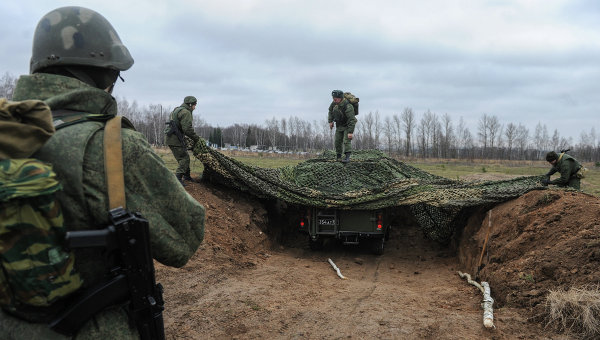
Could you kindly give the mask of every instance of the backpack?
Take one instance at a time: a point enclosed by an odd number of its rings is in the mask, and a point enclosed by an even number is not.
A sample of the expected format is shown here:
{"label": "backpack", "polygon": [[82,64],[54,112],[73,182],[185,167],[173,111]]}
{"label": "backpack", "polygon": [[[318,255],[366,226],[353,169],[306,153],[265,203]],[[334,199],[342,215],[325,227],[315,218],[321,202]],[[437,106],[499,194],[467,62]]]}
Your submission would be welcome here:
{"label": "backpack", "polygon": [[355,115],[358,115],[359,113],[359,98],[353,95],[352,93],[348,92],[344,92],[344,98],[346,99],[353,105],[354,109]]}
{"label": "backpack", "polygon": [[42,101],[30,100],[19,102],[12,102],[2,98],[0,102],[0,305],[4,310],[32,322],[39,322],[45,319],[56,302],[63,299],[79,289],[83,283],[81,278],[74,268],[75,258],[73,252],[65,249],[63,243],[66,230],[60,205],[55,195],[62,187],[51,165],[31,157],[55,132],[50,108]]}

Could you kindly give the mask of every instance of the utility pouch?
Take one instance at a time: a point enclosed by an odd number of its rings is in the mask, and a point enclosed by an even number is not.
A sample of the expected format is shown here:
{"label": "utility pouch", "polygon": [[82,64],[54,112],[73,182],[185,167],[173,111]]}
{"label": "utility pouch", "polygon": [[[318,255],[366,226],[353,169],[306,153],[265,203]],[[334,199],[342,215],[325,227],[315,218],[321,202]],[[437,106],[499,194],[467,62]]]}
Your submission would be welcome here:
{"label": "utility pouch", "polygon": [[586,178],[586,176],[588,169],[586,167],[582,166],[581,166],[577,172],[575,173],[575,177],[579,178],[580,179]]}

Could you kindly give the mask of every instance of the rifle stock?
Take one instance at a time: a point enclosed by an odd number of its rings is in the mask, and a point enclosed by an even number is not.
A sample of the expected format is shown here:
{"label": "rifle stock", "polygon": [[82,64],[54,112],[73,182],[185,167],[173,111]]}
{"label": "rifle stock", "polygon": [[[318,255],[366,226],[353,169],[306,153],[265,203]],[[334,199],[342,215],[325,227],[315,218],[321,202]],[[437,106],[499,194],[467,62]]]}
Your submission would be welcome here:
{"label": "rifle stock", "polygon": [[161,285],[156,283],[154,267],[150,245],[148,221],[142,217],[138,213],[132,214],[120,207],[109,211],[112,224],[105,229],[68,232],[65,238],[67,248],[105,247],[108,255],[115,254],[118,261],[110,271],[110,278],[106,281],[85,292],[68,308],[49,324],[52,329],[66,335],[73,335],[88,320],[103,309],[111,305],[129,302],[129,314],[130,320],[137,328],[142,340],[165,340],[162,312],[164,307],[162,296],[163,289]]}

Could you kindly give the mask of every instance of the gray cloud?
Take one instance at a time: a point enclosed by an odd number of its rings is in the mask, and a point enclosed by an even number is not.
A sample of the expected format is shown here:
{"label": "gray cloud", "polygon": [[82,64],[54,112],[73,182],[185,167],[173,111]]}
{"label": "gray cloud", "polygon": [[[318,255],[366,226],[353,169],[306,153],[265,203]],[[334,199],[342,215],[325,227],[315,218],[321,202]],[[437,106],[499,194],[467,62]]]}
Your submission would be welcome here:
{"label": "gray cloud", "polygon": [[[160,103],[168,107],[177,106],[188,93],[197,96],[202,117],[211,124],[223,126],[238,122],[261,123],[273,117],[286,118],[295,114],[309,121],[324,119],[331,89],[350,90],[361,98],[361,112],[377,111],[383,116],[401,113],[405,107],[411,107],[419,116],[428,109],[440,115],[448,113],[456,123],[462,115],[474,133],[477,120],[484,113],[497,115],[502,123],[523,123],[532,130],[540,120],[551,130],[561,128],[563,134],[578,138],[580,131],[598,124],[596,111],[600,104],[598,81],[600,74],[600,5],[591,0],[446,2],[346,1],[263,1],[179,2],[145,1],[96,3],[90,0],[84,0],[82,5],[99,11],[111,21],[135,58],[135,65],[124,74],[126,82],[117,86],[116,94],[143,105]],[[5,34],[1,35],[3,65],[7,71],[18,74],[27,72],[33,31],[39,17],[53,8],[38,0],[25,0],[16,5],[0,3],[0,12],[8,14],[0,27]]]}

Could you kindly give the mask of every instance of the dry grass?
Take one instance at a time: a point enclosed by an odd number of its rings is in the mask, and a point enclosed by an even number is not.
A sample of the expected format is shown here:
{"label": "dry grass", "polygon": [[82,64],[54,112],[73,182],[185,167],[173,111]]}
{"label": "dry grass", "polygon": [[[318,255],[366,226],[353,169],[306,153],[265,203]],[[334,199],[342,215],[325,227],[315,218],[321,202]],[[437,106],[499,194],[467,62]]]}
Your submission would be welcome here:
{"label": "dry grass", "polygon": [[546,305],[548,312],[548,321],[547,326],[553,327],[560,331],[582,339],[595,339],[600,338],[600,286],[584,286],[577,288],[572,288],[567,291],[560,290],[555,292],[551,290],[546,298]]}

